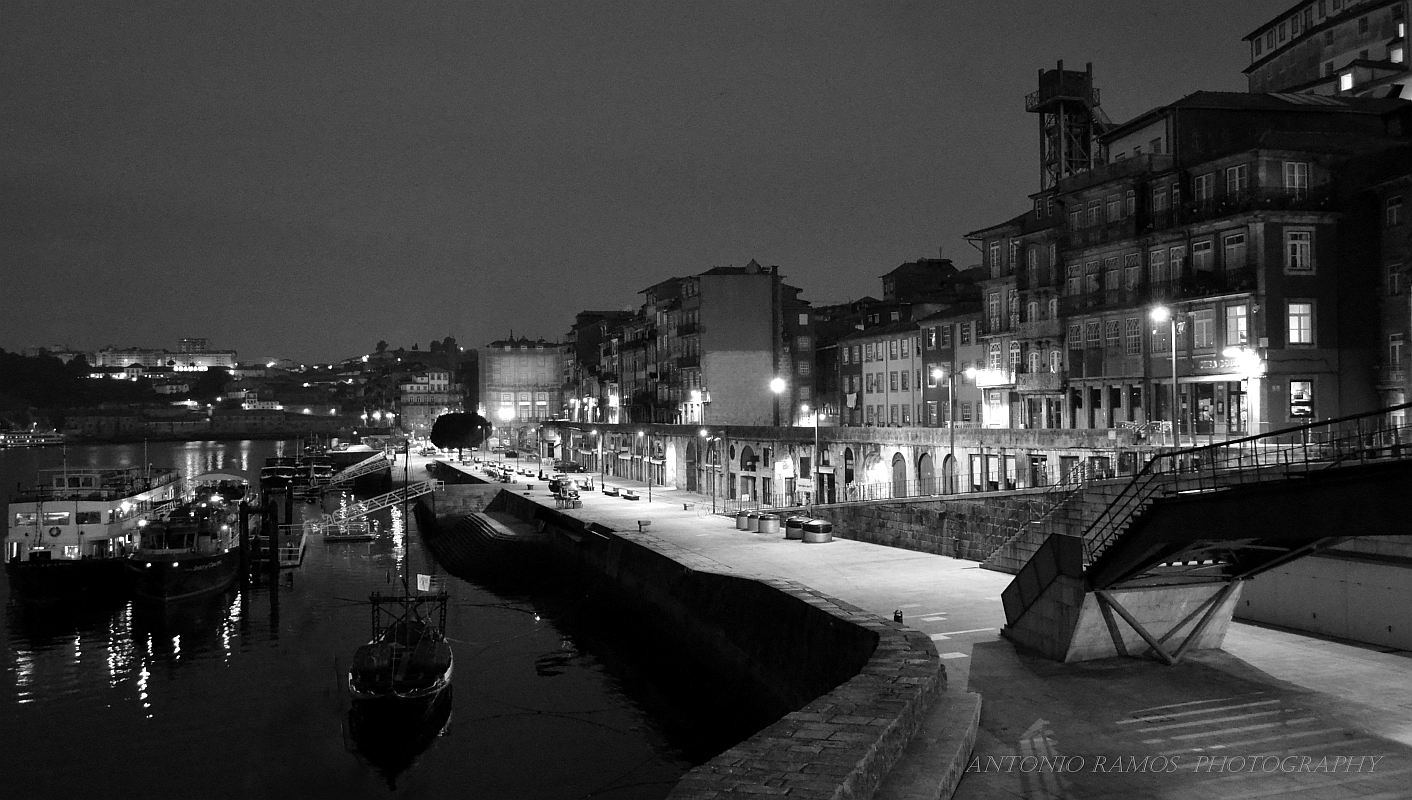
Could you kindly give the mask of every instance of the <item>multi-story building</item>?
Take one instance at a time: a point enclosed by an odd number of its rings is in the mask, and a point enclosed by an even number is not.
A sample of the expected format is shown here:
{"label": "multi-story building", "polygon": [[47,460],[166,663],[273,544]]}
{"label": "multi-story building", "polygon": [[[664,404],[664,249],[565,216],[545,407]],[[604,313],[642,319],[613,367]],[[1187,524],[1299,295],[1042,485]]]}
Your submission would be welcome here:
{"label": "multi-story building", "polygon": [[[1185,435],[1235,435],[1371,408],[1372,333],[1368,318],[1356,311],[1371,265],[1367,245],[1336,190],[1339,170],[1355,154],[1390,148],[1412,105],[1398,100],[1339,97],[1309,103],[1297,96],[1199,92],[1119,125],[1105,125],[1099,141],[1110,163],[1069,171],[1035,196],[1032,209],[1016,219],[970,234],[987,256],[984,309],[986,425],[1007,417],[1010,426],[1091,428],[1174,420]],[[1042,81],[1036,106],[1087,96],[1061,80]],[[1155,323],[1151,313],[1160,305],[1170,321]]]}
{"label": "multi-story building", "polygon": [[567,407],[563,410],[568,419],[587,422],[606,422],[610,383],[616,390],[616,376],[609,378],[603,362],[603,345],[610,339],[611,333],[629,321],[636,313],[631,311],[584,311],[579,313],[565,341],[567,356],[564,360],[564,381]]}
{"label": "multi-story building", "polygon": [[604,316],[604,328],[593,335],[600,343],[596,365],[588,355],[577,354],[569,374],[578,376],[570,391],[581,398],[597,396],[593,402],[581,401],[580,408],[592,408],[582,419],[614,423],[643,422],[752,425],[797,424],[806,416],[801,407],[815,405],[814,318],[810,304],[799,297],[801,289],[785,284],[776,267],[765,268],[753,260],[744,267],[717,267],[689,277],[667,279],[643,290],[645,301],[640,312],[626,319],[616,315]]}
{"label": "multi-story building", "polygon": [[1412,205],[1412,148],[1404,148],[1371,161],[1371,212],[1377,223],[1379,248],[1376,290],[1379,327],[1375,380],[1380,404],[1386,407],[1405,403],[1412,394],[1412,351],[1408,348],[1412,339],[1412,293],[1409,289],[1409,270],[1412,266],[1412,226],[1407,218]]}
{"label": "multi-story building", "polygon": [[565,352],[563,345],[541,339],[532,341],[523,336],[517,339],[498,340],[479,348],[480,413],[496,426],[513,429],[523,428],[530,423],[559,417],[564,407],[562,381]]}
{"label": "multi-story building", "polygon": [[1245,36],[1250,48],[1250,64],[1245,70],[1251,92],[1305,92],[1323,95],[1397,97],[1412,96],[1406,89],[1412,78],[1409,68],[1406,31],[1408,0],[1302,0]]}
{"label": "multi-story building", "polygon": [[[925,415],[923,366],[924,362],[918,323],[910,322],[897,322],[852,334],[839,340],[841,368],[855,402],[850,419],[860,419],[862,425],[884,427],[909,427],[923,424]],[[844,348],[848,349],[847,362],[843,363]]]}
{"label": "multi-story building", "polygon": [[922,318],[918,322],[923,346],[924,414],[918,423],[930,427],[976,427],[982,424],[983,396],[976,384],[976,371],[984,359],[984,345],[980,342],[981,314],[973,307],[966,304]]}
{"label": "multi-story building", "polygon": [[401,427],[405,431],[418,437],[428,436],[437,418],[443,414],[459,412],[461,408],[459,393],[453,390],[448,370],[428,369],[411,374],[399,382],[399,407]]}

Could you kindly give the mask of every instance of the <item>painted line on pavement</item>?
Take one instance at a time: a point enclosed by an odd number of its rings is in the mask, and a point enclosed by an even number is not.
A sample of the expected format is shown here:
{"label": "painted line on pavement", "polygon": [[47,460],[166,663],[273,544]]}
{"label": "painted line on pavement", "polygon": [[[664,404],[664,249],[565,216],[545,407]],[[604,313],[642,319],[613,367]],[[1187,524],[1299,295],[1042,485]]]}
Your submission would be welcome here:
{"label": "painted line on pavement", "polygon": [[940,641],[949,639],[952,636],[964,634],[993,631],[997,628],[986,628],[947,632],[941,633],[931,634],[929,638],[933,641]]}
{"label": "painted line on pavement", "polygon": [[1267,694],[1261,690],[1256,692],[1248,693],[1226,697],[1192,701],[1151,707],[1135,710],[1134,713],[1138,713],[1162,710],[1162,709],[1183,707],[1207,703],[1222,702]]}
{"label": "painted line on pavement", "polygon": [[938,655],[942,659],[949,659],[964,658],[968,657],[967,654],[958,652],[950,652]]}
{"label": "painted line on pavement", "polygon": [[[1237,748],[1283,740],[1289,740],[1333,733],[1342,733],[1345,729],[1336,727],[1297,732],[1252,739],[1190,747],[1161,752],[1157,755],[1168,756],[1188,753],[1196,754]],[[1163,739],[1156,739],[1151,742],[1159,742]]]}
{"label": "painted line on pavement", "polygon": [[1310,717],[1291,720],[1283,720],[1236,728],[1179,735],[1169,737],[1174,741],[1182,741],[1209,736],[1225,735],[1257,730],[1266,730],[1284,725],[1297,725],[1313,723],[1319,721],[1317,717]]}
{"label": "painted line on pavement", "polygon": [[1215,707],[1162,714],[1119,720],[1115,724],[1122,725],[1171,719],[1179,717],[1264,705],[1276,704],[1282,701],[1275,699],[1246,703]]}

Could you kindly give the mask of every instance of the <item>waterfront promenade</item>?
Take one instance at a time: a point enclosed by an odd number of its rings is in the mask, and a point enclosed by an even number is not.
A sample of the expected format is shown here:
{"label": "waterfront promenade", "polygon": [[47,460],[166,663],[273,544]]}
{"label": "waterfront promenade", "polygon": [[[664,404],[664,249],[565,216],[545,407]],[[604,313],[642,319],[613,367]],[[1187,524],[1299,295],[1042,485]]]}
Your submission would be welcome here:
{"label": "waterfront promenade", "polygon": [[[999,596],[1011,578],[970,562],[837,538],[823,545],[736,530],[732,519],[710,514],[711,498],[678,490],[654,488],[651,502],[642,483],[610,478],[608,484],[637,489],[643,498],[635,502],[584,491],[582,508],[564,513],[636,535],[640,519],[652,522],[645,533],[728,570],[795,581],[888,619],[902,611],[905,625],[930,635],[947,670],[948,698],[935,706],[939,720],[971,691],[985,699],[972,762],[954,797],[970,800],[997,798],[1257,798],[1296,794],[1310,798],[1408,798],[1412,781],[1412,658],[1238,623],[1232,624],[1224,651],[1201,652],[1173,668],[1151,660],[1119,659],[1064,665],[1021,651],[999,636],[1004,619]],[[926,747],[927,727],[878,794],[886,799],[923,797],[941,770],[946,747]],[[552,506],[553,500],[542,481],[522,481],[504,488]],[[1025,756],[1045,757],[1065,770],[1030,768]]]}

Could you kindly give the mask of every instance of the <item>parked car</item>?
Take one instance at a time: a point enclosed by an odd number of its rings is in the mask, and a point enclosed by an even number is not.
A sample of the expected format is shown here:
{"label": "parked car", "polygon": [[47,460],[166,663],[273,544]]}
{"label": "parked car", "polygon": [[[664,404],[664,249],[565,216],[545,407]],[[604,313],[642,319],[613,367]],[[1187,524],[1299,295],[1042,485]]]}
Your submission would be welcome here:
{"label": "parked car", "polygon": [[518,452],[511,449],[507,449],[503,451],[503,456],[506,458],[518,458]]}
{"label": "parked car", "polygon": [[562,472],[569,473],[579,473],[587,471],[582,465],[568,461],[560,461],[556,463],[556,469]]}

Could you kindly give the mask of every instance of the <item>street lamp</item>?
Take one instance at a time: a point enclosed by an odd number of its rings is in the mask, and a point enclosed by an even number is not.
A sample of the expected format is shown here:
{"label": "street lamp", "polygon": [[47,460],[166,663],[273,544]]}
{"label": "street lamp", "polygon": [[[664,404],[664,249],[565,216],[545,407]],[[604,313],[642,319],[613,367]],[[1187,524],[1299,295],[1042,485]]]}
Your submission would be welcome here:
{"label": "street lamp", "polygon": [[648,499],[651,503],[652,483],[652,477],[648,455],[650,442],[643,442],[644,432],[640,430],[637,433],[638,440],[644,444],[639,448],[642,452],[641,459],[641,470],[640,474],[646,479],[648,491]]}
{"label": "street lamp", "polygon": [[1171,408],[1172,424],[1172,445],[1176,446],[1178,431],[1178,381],[1177,348],[1176,342],[1177,328],[1175,315],[1166,305],[1158,305],[1151,310],[1149,316],[1154,323],[1160,324],[1164,322],[1169,323],[1170,329],[1172,376],[1172,404]]}
{"label": "street lamp", "polygon": [[[945,375],[948,383],[948,407],[949,455],[952,465],[952,480],[954,481],[958,472],[958,463],[955,456],[956,400],[955,377],[956,369],[943,370],[940,366],[933,368],[931,374],[934,379],[939,380]],[[963,372],[964,376],[970,379],[974,379],[977,373],[975,367],[967,367]],[[953,486],[945,486],[945,490],[951,490]]]}
{"label": "street lamp", "polygon": [[[811,491],[811,501],[810,506],[812,515],[813,500],[817,497],[821,475],[819,468],[820,461],[819,444],[819,410],[814,408],[813,413],[814,441],[813,458],[813,487]],[[800,406],[803,414],[810,414],[810,407],[807,403]]]}
{"label": "street lamp", "polygon": [[784,379],[780,377],[773,377],[769,383],[769,388],[776,395],[773,405],[773,409],[774,427],[780,427],[779,399],[779,395],[785,391],[787,385]]}

